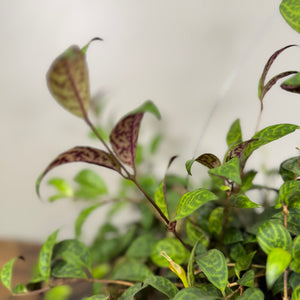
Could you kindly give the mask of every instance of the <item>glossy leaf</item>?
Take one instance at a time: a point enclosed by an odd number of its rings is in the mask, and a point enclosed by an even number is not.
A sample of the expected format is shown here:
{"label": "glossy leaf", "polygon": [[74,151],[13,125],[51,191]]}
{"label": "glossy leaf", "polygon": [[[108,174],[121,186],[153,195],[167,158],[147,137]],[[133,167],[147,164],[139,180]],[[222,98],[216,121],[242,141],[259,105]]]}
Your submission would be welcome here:
{"label": "glossy leaf", "polygon": [[253,139],[257,139],[257,141],[255,141],[248,146],[244,153],[244,160],[247,160],[252,153],[260,147],[280,138],[291,133],[300,128],[299,126],[292,124],[279,124],[275,125],[272,125],[261,130],[255,134],[252,138]]}
{"label": "glossy leaf", "polygon": [[53,249],[56,242],[57,235],[59,230],[57,230],[49,236],[46,241],[43,245],[40,251],[39,255],[38,266],[40,275],[41,275],[47,283],[49,279],[51,271],[51,264]]}
{"label": "glossy leaf", "polygon": [[198,299],[207,300],[213,300],[222,299],[222,298],[216,291],[210,290],[209,291],[195,287],[188,287],[190,288],[185,288],[179,291],[173,299],[174,300],[200,300]]}
{"label": "glossy leaf", "polygon": [[230,160],[222,165],[222,166],[212,169],[209,170],[209,174],[218,176],[235,182],[240,185],[241,184],[240,169],[239,158],[237,157],[235,157]]}
{"label": "glossy leaf", "polygon": [[275,223],[271,221],[267,221],[258,228],[257,235],[257,240],[259,244],[263,251],[267,254],[269,254],[273,248],[281,248],[285,250],[289,250],[291,248],[292,244],[291,236],[290,235],[286,228],[282,225],[278,223]]}
{"label": "glossy leaf", "polygon": [[101,166],[112,169],[120,173],[120,166],[118,162],[108,153],[102,150],[96,148],[88,147],[84,147],[78,146],[80,147],[75,147],[59,155],[56,159],[51,162],[45,170],[39,177],[36,182],[36,191],[39,196],[39,188],[41,181],[46,174],[51,170],[56,167],[67,163],[76,162],[83,162]]}
{"label": "glossy leaf", "polygon": [[88,70],[85,54],[82,52],[78,46],[71,46],[52,63],[47,73],[47,82],[49,90],[58,103],[71,113],[81,118],[85,118],[89,109],[90,99],[89,81]]}
{"label": "glossy leaf", "polygon": [[231,196],[230,200],[233,207],[242,208],[256,208],[261,206],[251,201],[246,195],[242,194],[237,194],[232,196]]}
{"label": "glossy leaf", "polygon": [[212,235],[213,234],[219,235],[221,232],[222,231],[223,219],[224,208],[222,207],[216,207],[211,213],[208,220],[209,224],[209,231]]}
{"label": "glossy leaf", "polygon": [[242,142],[242,133],[240,123],[240,119],[236,119],[232,124],[227,134],[226,139],[227,144],[229,148],[233,146]]}
{"label": "glossy leaf", "polygon": [[243,295],[240,296],[236,299],[239,300],[264,300],[265,298],[263,293],[260,289],[256,288],[249,288],[244,291]]}
{"label": "glossy leaf", "polygon": [[75,196],[81,198],[89,199],[90,198],[95,198],[101,195],[104,195],[108,193],[107,187],[102,178],[95,172],[91,170],[85,169],[83,169],[75,176],[74,181],[80,186],[76,189],[75,194]]}
{"label": "glossy leaf", "polygon": [[127,256],[131,258],[141,259],[142,258],[148,258],[151,254],[151,250],[153,245],[157,242],[157,238],[155,237],[151,234],[147,233],[139,236],[131,243],[126,253]]}
{"label": "glossy leaf", "polygon": [[62,259],[68,263],[70,263],[76,266],[86,267],[86,268],[90,269],[91,267],[91,258],[89,250],[86,245],[79,241],[75,239],[70,239],[68,240],[64,240],[56,244],[53,250],[52,260],[53,259]]}
{"label": "glossy leaf", "polygon": [[283,17],[290,26],[299,33],[300,33],[300,5],[299,1],[295,0],[282,0],[282,1],[280,5],[280,12]]}
{"label": "glossy leaf", "polygon": [[81,236],[82,232],[82,227],[84,224],[89,215],[96,209],[102,205],[101,203],[99,204],[97,204],[84,209],[84,210],[81,211],[77,218],[75,222],[75,232],[76,238],[79,238]]}
{"label": "glossy leaf", "polygon": [[167,253],[177,264],[179,264],[183,263],[188,256],[189,255],[187,251],[184,247],[177,239],[173,238],[165,238],[160,240],[152,247],[151,260],[157,265],[161,267],[167,267],[169,266],[169,262],[163,257],[159,254],[163,251]]}
{"label": "glossy leaf", "polygon": [[288,208],[300,208],[300,181],[296,181],[294,180],[292,181],[286,181],[280,188],[279,193],[279,197],[282,202],[288,206]]}
{"label": "glossy leaf", "polygon": [[1,270],[0,276],[2,284],[9,290],[11,290],[11,283],[13,268],[15,262],[17,258],[13,258],[4,265]]}
{"label": "glossy leaf", "polygon": [[228,278],[228,271],[226,261],[224,256],[223,253],[216,249],[212,249],[207,252],[196,258],[196,262],[208,279],[212,284],[223,292],[224,292],[225,289],[227,284]]}
{"label": "glossy leaf", "polygon": [[268,287],[271,288],[274,283],[289,265],[291,260],[291,254],[287,251],[285,249],[279,248],[273,248],[268,254],[266,268],[266,279]]}
{"label": "glossy leaf", "polygon": [[247,272],[243,274],[243,275],[237,282],[242,286],[244,286],[253,288],[254,286],[255,272],[252,270],[248,270]]}
{"label": "glossy leaf", "polygon": [[279,172],[282,177],[284,181],[291,180],[293,180],[300,176],[300,157],[298,156],[296,156],[288,159],[281,163]]}
{"label": "glossy leaf", "polygon": [[75,265],[71,263],[67,263],[67,262],[63,260],[58,260],[54,265],[51,271],[51,275],[54,277],[59,278],[87,278],[87,276],[81,266]]}
{"label": "glossy leaf", "polygon": [[153,275],[152,273],[147,266],[141,263],[134,260],[130,260],[128,261],[124,261],[118,264],[113,271],[111,279],[125,280],[132,281],[142,281]]}
{"label": "glossy leaf", "polygon": [[193,191],[185,193],[181,198],[178,204],[174,220],[176,220],[184,218],[191,214],[196,210],[202,205],[207,202],[212,200],[216,200],[217,196],[213,193],[208,190],[204,189],[198,189]]}

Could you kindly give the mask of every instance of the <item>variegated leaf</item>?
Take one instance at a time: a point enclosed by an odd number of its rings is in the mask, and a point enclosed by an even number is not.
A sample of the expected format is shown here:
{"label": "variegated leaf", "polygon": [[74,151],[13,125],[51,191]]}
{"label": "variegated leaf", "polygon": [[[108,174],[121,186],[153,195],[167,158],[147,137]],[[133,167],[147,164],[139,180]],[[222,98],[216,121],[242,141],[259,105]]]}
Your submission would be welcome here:
{"label": "variegated leaf", "polygon": [[209,153],[205,153],[196,158],[195,162],[196,161],[201,164],[211,169],[214,168],[221,166],[221,163],[218,157],[217,157],[213,154]]}
{"label": "variegated leaf", "polygon": [[51,65],[46,77],[49,90],[58,103],[64,107],[65,109],[79,117],[84,118],[86,117],[89,107],[90,100],[89,81],[87,62],[86,63],[85,55],[78,46],[71,46],[66,51],[56,58],[56,60]]}
{"label": "variegated leaf", "polygon": [[84,162],[101,166],[112,169],[120,173],[120,165],[113,156],[106,152],[102,150],[96,148],[80,146],[77,146],[61,154],[55,159],[51,162],[45,170],[39,177],[36,182],[36,191],[39,196],[39,189],[40,183],[44,176],[51,170],[56,167],[67,163],[76,162]]}
{"label": "variegated leaf", "polygon": [[231,150],[229,152],[226,157],[225,161],[227,162],[228,161],[234,157],[238,157],[240,160],[242,156],[247,147],[253,142],[256,141],[258,141],[258,139],[250,139],[250,140],[242,142],[237,145]]}

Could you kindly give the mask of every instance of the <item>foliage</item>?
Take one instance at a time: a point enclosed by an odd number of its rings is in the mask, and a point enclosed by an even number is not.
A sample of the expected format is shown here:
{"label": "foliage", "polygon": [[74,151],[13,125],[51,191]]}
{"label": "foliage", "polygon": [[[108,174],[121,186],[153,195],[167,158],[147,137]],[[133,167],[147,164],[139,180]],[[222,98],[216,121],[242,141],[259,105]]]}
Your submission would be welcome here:
{"label": "foliage", "polygon": [[[47,74],[47,81],[50,92],[65,109],[83,120],[102,144],[102,149],[85,146],[77,146],[58,155],[45,169],[36,182],[37,193],[40,197],[40,184],[45,175],[54,168],[71,162],[83,162],[113,170],[120,178],[120,190],[112,198],[104,181],[97,172],[85,168],[76,174],[72,183],[62,178],[54,177],[47,183],[55,188],[55,194],[48,198],[50,202],[64,198],[85,200],[86,206],[75,221],[75,238],[57,241],[58,230],[51,234],[43,245],[31,281],[26,285],[11,286],[13,267],[18,258],[13,258],[3,266],[0,275],[2,283],[14,295],[28,295],[39,292],[46,292],[44,299],[69,299],[72,292],[68,285],[69,279],[101,284],[92,295],[87,295],[85,299],[147,299],[148,295],[156,291],[158,299],[261,299],[265,298],[299,299],[300,289],[300,189],[299,181],[300,171],[300,156],[289,157],[279,166],[277,174],[282,177],[282,186],[270,187],[254,184],[257,171],[247,169],[247,162],[254,152],[263,146],[292,133],[300,128],[293,124],[277,124],[258,130],[248,139],[244,139],[239,118],[233,122],[226,136],[227,149],[222,160],[212,153],[205,153],[186,161],[186,175],[169,175],[169,169],[176,156],[170,159],[163,179],[144,171],[143,164],[150,164],[151,155],[157,150],[162,138],[157,134],[146,146],[138,143],[139,132],[144,115],[149,112],[159,119],[161,115],[153,102],[148,101],[126,115],[108,132],[107,128],[94,125],[89,118],[90,102],[88,71],[85,55],[90,43],[81,49],[75,45],[69,48],[53,62]],[[257,124],[258,129],[263,108],[264,95],[281,79],[290,76],[280,85],[285,91],[300,93],[300,74],[296,71],[285,71],[266,81],[268,73],[277,56],[294,45],[290,45],[276,51],[265,65],[258,86],[258,96],[261,109]],[[111,209],[90,246],[85,244],[82,230],[88,217],[107,203],[112,203]],[[111,217],[124,207],[128,202],[140,212],[140,221],[133,222],[121,230],[113,225]],[[297,1],[283,0],[280,6],[281,14],[293,28],[299,31],[300,8]],[[196,162],[208,168],[209,184],[197,186],[188,185],[187,176],[192,176],[192,167]],[[273,199],[250,198],[248,190],[273,190]],[[100,112],[94,108],[94,112],[101,119]],[[259,206],[264,213],[257,212]]]}

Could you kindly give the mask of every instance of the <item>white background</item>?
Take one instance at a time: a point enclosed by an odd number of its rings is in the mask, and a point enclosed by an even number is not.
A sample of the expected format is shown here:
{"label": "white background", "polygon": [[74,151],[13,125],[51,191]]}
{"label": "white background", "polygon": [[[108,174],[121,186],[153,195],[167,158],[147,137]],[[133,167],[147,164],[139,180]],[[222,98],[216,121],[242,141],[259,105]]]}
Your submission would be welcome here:
{"label": "white background", "polygon": [[[103,92],[109,116],[106,121],[115,122],[123,115],[149,98],[160,108],[163,119],[159,123],[151,116],[144,118],[143,133],[149,128],[153,132],[161,130],[168,136],[161,147],[158,165],[163,173],[169,157],[178,153],[180,157],[173,166],[179,174],[185,174],[184,161],[204,152],[211,152],[221,157],[226,149],[225,136],[230,125],[236,118],[240,117],[245,139],[250,138],[254,131],[259,109],[259,101],[257,97],[257,83],[264,65],[274,51],[288,44],[299,42],[299,35],[286,24],[279,12],[279,0],[181,0],[127,0],[96,0],[54,0],[50,1],[32,0],[1,0],[0,5],[0,84],[0,132],[1,136],[0,161],[0,239],[10,238],[22,240],[42,241],[57,228],[61,228],[61,237],[73,237],[73,221],[83,205],[64,200],[51,204],[45,202],[45,197],[50,188],[43,181],[41,188],[44,201],[40,201],[35,193],[35,180],[48,163],[58,154],[76,145],[96,145],[86,138],[88,130],[83,122],[61,108],[51,97],[46,86],[45,75],[52,60],[72,44],[85,45],[92,37],[101,36],[105,41],[92,43],[87,54],[89,64],[92,93]],[[277,84],[265,98],[265,110],[260,127],[283,122],[299,124],[300,96],[283,92]],[[277,167],[283,159],[298,154],[294,147],[299,146],[299,131],[257,152],[249,163],[259,162],[271,167]],[[271,69],[271,75],[299,67],[300,49],[295,47],[288,50],[281,55]],[[74,167],[64,166],[52,171],[49,177],[63,175],[70,179],[83,165]],[[84,232],[88,238],[101,222],[101,212],[88,225]],[[112,186],[117,177],[105,170],[98,170],[102,176],[110,175],[108,185]],[[201,175],[202,166],[193,166],[194,176]]]}

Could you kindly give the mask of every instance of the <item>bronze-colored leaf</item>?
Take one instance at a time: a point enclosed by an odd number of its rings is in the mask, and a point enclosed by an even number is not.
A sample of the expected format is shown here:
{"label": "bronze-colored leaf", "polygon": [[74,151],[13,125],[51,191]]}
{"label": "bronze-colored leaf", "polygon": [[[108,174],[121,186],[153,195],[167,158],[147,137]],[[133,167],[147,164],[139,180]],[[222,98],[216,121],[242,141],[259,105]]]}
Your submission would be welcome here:
{"label": "bronze-colored leaf", "polygon": [[80,146],[77,146],[61,154],[55,159],[51,162],[45,170],[39,177],[36,182],[36,191],[39,196],[39,189],[40,183],[44,176],[52,169],[56,167],[67,163],[76,162],[84,162],[92,164],[101,166],[112,169],[120,173],[120,165],[112,155],[102,150],[96,148]]}
{"label": "bronze-colored leaf", "polygon": [[85,55],[78,46],[71,46],[53,62],[47,74],[47,82],[49,90],[58,103],[64,107],[65,109],[79,117],[84,118],[86,117],[89,107],[90,99],[89,82],[88,69]]}
{"label": "bronze-colored leaf", "polygon": [[206,153],[201,155],[194,161],[196,161],[205,166],[211,169],[214,168],[221,166],[221,163],[218,157],[217,158],[214,154],[208,153]]}
{"label": "bronze-colored leaf", "polygon": [[110,140],[112,147],[114,151],[122,162],[131,167],[135,170],[135,158],[137,146],[137,142],[140,125],[141,121],[143,117],[144,113],[135,113],[137,114],[132,114],[125,117],[119,121],[112,131],[110,135]]}

